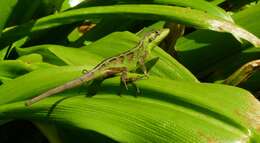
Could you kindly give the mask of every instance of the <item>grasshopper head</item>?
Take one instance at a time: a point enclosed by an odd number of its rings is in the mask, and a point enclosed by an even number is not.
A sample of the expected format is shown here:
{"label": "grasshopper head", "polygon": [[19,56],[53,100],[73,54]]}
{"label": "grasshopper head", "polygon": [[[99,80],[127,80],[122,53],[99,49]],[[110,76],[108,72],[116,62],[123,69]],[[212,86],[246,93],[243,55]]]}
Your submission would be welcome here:
{"label": "grasshopper head", "polygon": [[141,45],[140,46],[138,49],[139,49],[141,54],[138,55],[141,56],[144,60],[148,55],[149,57],[149,54],[154,47],[155,47],[168,35],[170,31],[169,29],[159,29],[161,30],[157,30],[147,33],[144,37],[140,42]]}
{"label": "grasshopper head", "polygon": [[169,34],[170,30],[168,29],[159,29],[161,30],[156,30],[149,33],[148,33],[147,37],[148,43],[150,43],[152,45],[157,45]]}

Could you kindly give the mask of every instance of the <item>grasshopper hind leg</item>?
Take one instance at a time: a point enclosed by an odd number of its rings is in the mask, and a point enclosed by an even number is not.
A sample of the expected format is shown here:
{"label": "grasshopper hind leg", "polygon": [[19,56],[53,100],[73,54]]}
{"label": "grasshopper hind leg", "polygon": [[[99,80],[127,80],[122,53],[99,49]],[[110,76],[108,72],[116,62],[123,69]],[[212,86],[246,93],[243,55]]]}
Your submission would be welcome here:
{"label": "grasshopper hind leg", "polygon": [[135,83],[136,82],[131,82],[131,85],[136,89],[134,90],[136,91],[134,95],[136,98],[138,94],[139,95],[141,93],[139,88],[138,87]]}
{"label": "grasshopper hind leg", "polygon": [[142,76],[139,76],[134,74],[130,74],[130,77],[128,73],[128,68],[126,67],[112,67],[114,68],[109,68],[108,71],[107,75],[109,76],[110,75],[120,74],[120,88],[118,94],[120,97],[123,89],[123,88],[127,90],[128,90],[128,84],[130,84],[134,87],[136,91],[136,95],[135,96],[140,93],[140,91],[136,84],[135,85],[135,81],[139,80],[140,79],[144,79],[142,78],[147,77],[146,75]]}
{"label": "grasshopper hind leg", "polygon": [[146,76],[141,76],[129,77],[125,76],[127,75],[122,75],[121,78],[120,85],[120,89],[118,93],[118,94],[120,97],[123,90],[124,89],[128,90],[128,89],[127,85],[129,84],[133,85],[131,86],[134,87],[135,91],[135,97],[137,97],[137,95],[141,93],[139,88],[138,87],[135,82],[138,80],[142,79]]}

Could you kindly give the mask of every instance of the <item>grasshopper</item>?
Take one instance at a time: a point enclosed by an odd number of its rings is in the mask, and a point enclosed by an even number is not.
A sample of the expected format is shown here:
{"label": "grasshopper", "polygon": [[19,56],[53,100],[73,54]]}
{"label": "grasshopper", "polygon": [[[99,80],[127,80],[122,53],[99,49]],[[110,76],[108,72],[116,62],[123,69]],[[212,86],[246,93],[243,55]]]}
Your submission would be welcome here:
{"label": "grasshopper", "polygon": [[115,75],[120,75],[121,77],[121,83],[123,83],[127,90],[127,82],[135,79],[133,78],[128,78],[127,73],[130,72],[134,72],[137,68],[141,68],[145,76],[147,76],[147,70],[145,66],[145,61],[148,57],[149,56],[152,49],[153,48],[157,45],[168,35],[169,31],[169,29],[161,29],[159,30],[153,31],[146,34],[139,42],[135,47],[118,55],[113,56],[104,60],[97,65],[92,69],[88,71],[82,76],[78,78],[56,87],[45,92],[25,102],[25,106],[29,106],[45,98],[50,96],[64,91],[70,89],[77,87],[89,81],[91,81],[97,79],[105,79],[111,77]]}

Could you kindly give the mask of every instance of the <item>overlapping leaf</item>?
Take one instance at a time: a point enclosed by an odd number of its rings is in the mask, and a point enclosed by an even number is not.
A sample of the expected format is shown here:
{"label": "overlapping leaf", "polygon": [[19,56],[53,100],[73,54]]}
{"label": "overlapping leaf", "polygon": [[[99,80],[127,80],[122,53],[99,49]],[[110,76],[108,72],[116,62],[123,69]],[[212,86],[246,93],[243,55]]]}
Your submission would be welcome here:
{"label": "overlapping leaf", "polygon": [[7,44],[25,36],[39,31],[63,25],[68,24],[90,18],[98,18],[111,15],[120,16],[126,16],[137,19],[143,19],[164,20],[173,21],[184,24],[204,29],[207,29],[222,32],[228,32],[234,35],[238,39],[242,38],[252,43],[253,45],[258,46],[260,45],[260,41],[257,37],[240,27],[231,22],[225,20],[221,18],[211,15],[207,14],[204,12],[187,8],[183,8],[174,6],[156,5],[115,5],[111,6],[101,6],[85,8],[77,9],[64,12],[58,14],[45,17],[33,22],[28,23],[11,29],[4,32],[0,38],[0,41]]}
{"label": "overlapping leaf", "polygon": [[[120,90],[119,77],[105,80],[95,97],[86,97],[87,92],[98,89],[85,88],[89,84],[55,95],[30,107],[24,106],[24,101],[56,86],[64,83],[82,75],[82,69],[90,69],[97,64],[104,58],[116,55],[137,45],[142,34],[153,29],[162,28],[165,22],[157,23],[137,33],[139,37],[129,32],[112,32],[121,30],[138,31],[144,27],[132,29],[135,23],[141,22],[141,26],[146,26],[158,20],[181,23],[187,25],[206,30],[180,40],[184,48],[179,56],[182,62],[187,53],[193,68],[203,72],[208,65],[212,65],[211,56],[206,54],[201,50],[196,49],[196,45],[201,46],[226,44],[223,49],[218,47],[210,51],[219,58],[230,56],[230,51],[237,52],[244,48],[229,34],[220,34],[216,36],[207,30],[231,33],[238,39],[243,38],[258,47],[259,39],[244,29],[236,25],[225,11],[203,0],[147,0],[143,1],[115,0],[109,1],[100,0],[96,1],[86,1],[79,6],[14,27],[5,29],[0,37],[1,47],[0,77],[2,82],[0,89],[0,121],[2,125],[12,119],[22,119],[33,121],[52,143],[63,142],[113,142],[260,142],[259,123],[259,116],[260,103],[248,92],[242,89],[223,85],[199,83],[195,77],[183,66],[158,47],[153,50],[152,57],[160,57],[157,62],[152,63],[150,74],[150,78],[137,81],[137,85],[140,89],[141,93],[135,98],[136,92],[134,87],[129,84],[129,90],[121,90],[122,96],[116,96]],[[212,76],[208,79],[219,80],[236,66],[246,60],[255,59],[260,48],[253,48],[244,51],[240,54],[234,54],[225,62],[220,62],[216,71],[221,76]],[[259,8],[255,7],[234,15],[235,20],[253,33],[259,36],[258,32],[257,21],[247,25],[247,20],[251,21],[257,19]],[[67,41],[68,33],[85,19],[95,20],[97,25],[94,29],[75,41]],[[55,5],[56,9],[61,1],[44,1],[43,11],[48,11],[48,7]],[[12,57],[8,57],[7,45],[13,44]],[[85,39],[94,42],[84,47],[80,47]],[[242,55],[242,60],[234,63],[238,55]],[[200,39],[191,44],[195,35]],[[222,2],[217,0],[211,2],[216,4]],[[204,58],[196,62],[198,56]],[[7,17],[0,24],[1,28]],[[26,36],[22,41],[16,41]],[[255,16],[248,17],[251,13]],[[146,24],[144,20],[150,20]],[[105,37],[108,33],[113,33]],[[223,56],[218,56],[224,52]],[[221,70],[224,66],[225,70]]]}
{"label": "overlapping leaf", "polygon": [[[116,96],[116,93],[119,88],[118,79],[107,80],[102,87],[100,94],[90,98],[80,94],[78,89],[71,92],[69,97],[60,95],[56,97],[47,99],[30,107],[24,106],[24,101],[0,106],[1,118],[17,118],[28,119],[36,121],[50,121],[64,126],[68,125],[72,127],[84,130],[92,130],[105,135],[114,140],[124,142],[143,142],[147,141],[164,142],[174,141],[189,142],[208,142],[208,140],[220,141],[221,142],[243,140],[257,140],[258,133],[253,129],[258,129],[259,125],[256,121],[259,117],[257,110],[260,105],[249,93],[241,89],[225,86],[171,81],[164,79],[160,79],[151,77],[150,79],[138,81],[138,86],[143,93],[136,98],[132,96],[134,91],[131,87],[129,92],[124,92],[122,97]],[[1,102],[10,102],[11,96],[13,101],[19,101],[39,93],[46,88],[60,83],[75,77],[78,73],[79,68],[71,68],[55,69],[46,72],[43,70],[33,72],[9,82],[5,85],[1,86]],[[9,90],[20,82],[24,85],[16,88],[16,92],[11,92],[4,94],[6,90]],[[46,80],[54,77],[57,80]],[[23,89],[30,84],[30,88]],[[236,98],[236,102],[233,102],[233,98]],[[8,100],[5,96],[9,96]],[[225,97],[225,102],[222,101]],[[184,137],[189,135],[189,138]]]}

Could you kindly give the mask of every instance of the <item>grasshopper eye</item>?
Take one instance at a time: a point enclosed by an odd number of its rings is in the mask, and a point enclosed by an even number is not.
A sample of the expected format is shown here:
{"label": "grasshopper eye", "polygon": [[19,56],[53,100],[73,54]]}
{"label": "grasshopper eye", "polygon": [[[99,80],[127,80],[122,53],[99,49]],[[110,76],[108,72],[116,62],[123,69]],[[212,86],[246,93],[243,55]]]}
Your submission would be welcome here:
{"label": "grasshopper eye", "polygon": [[84,74],[88,73],[88,70],[84,69],[82,70],[82,74]]}

